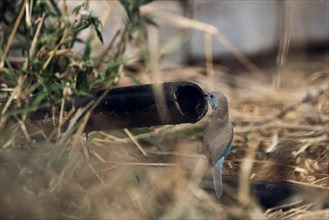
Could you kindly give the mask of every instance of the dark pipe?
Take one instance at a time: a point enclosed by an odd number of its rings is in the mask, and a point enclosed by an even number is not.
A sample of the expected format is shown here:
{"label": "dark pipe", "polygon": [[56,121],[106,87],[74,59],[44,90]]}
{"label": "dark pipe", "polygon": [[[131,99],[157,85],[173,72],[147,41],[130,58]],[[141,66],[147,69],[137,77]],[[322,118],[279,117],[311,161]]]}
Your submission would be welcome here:
{"label": "dark pipe", "polygon": [[[181,81],[183,82],[171,82],[160,84],[151,84],[136,86],[122,87],[111,89],[105,97],[93,111],[86,127],[86,131],[115,129],[120,128],[141,127],[170,124],[194,123],[200,120],[206,113],[208,109],[207,101],[204,96],[204,91],[195,83]],[[75,108],[86,106],[89,102],[98,100],[105,90],[96,90],[91,92],[92,96],[75,99]],[[50,114],[50,109],[43,109],[34,113],[31,117],[31,122],[41,121],[44,116]],[[154,88],[157,87],[162,88],[163,94],[156,94]],[[159,95],[163,96],[163,102],[157,102]],[[66,106],[66,111],[70,111],[70,107]],[[164,111],[163,116],[159,113]]]}
{"label": "dark pipe", "polygon": [[[286,204],[290,204],[293,199],[301,200],[304,203],[312,203],[317,204],[312,207],[315,209],[329,208],[329,189],[327,188],[314,186],[305,184],[301,184],[284,181],[253,180],[250,183],[251,192],[251,196],[255,198],[263,208],[272,208],[281,205]],[[223,196],[221,197],[220,201],[224,204],[228,206],[232,205],[237,204],[237,200],[239,187],[239,177],[233,176],[223,176],[224,190]],[[210,191],[214,194],[213,183],[212,178],[206,178],[202,185],[206,189]]]}

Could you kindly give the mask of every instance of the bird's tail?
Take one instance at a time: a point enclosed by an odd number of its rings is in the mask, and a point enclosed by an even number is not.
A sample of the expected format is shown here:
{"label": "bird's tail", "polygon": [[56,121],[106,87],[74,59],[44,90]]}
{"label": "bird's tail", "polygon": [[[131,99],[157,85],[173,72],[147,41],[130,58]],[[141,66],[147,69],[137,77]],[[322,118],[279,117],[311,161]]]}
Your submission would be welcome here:
{"label": "bird's tail", "polygon": [[222,195],[223,191],[222,174],[222,169],[223,163],[225,158],[223,157],[222,156],[212,168],[212,172],[213,178],[214,187],[216,194],[216,195],[219,199]]}

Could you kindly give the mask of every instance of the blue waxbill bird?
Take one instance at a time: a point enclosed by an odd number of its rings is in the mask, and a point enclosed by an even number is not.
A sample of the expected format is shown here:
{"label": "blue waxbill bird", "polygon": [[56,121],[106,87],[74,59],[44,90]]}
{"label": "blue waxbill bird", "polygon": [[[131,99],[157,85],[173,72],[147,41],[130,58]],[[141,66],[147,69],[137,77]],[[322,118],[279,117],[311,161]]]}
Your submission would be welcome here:
{"label": "blue waxbill bird", "polygon": [[233,136],[233,127],[229,119],[228,108],[228,101],[225,95],[221,92],[216,91],[207,94],[207,98],[213,110],[212,114],[209,117],[204,131],[203,138],[203,149],[208,161],[212,168],[212,172],[215,191],[218,198],[220,198],[223,192],[222,177],[222,167],[226,156],[230,153]]}

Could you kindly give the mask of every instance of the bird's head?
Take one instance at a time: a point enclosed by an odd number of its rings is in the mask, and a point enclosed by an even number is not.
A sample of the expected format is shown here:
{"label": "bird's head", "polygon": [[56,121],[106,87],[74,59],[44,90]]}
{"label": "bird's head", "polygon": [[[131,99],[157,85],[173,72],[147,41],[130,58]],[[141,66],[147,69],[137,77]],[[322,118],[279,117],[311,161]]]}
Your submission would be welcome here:
{"label": "bird's head", "polygon": [[224,110],[228,109],[228,101],[224,93],[218,91],[214,91],[207,94],[207,98],[213,110],[217,109],[219,107],[223,109]]}

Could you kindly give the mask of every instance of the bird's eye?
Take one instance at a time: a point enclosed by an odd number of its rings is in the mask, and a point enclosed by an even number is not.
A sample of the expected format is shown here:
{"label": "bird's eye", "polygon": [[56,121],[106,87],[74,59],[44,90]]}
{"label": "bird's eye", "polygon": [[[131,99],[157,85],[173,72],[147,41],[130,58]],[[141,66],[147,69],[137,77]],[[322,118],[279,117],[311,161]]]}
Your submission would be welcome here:
{"label": "bird's eye", "polygon": [[212,94],[211,93],[210,98],[214,98],[214,95]]}

